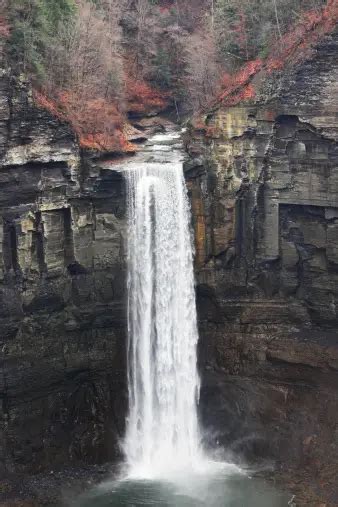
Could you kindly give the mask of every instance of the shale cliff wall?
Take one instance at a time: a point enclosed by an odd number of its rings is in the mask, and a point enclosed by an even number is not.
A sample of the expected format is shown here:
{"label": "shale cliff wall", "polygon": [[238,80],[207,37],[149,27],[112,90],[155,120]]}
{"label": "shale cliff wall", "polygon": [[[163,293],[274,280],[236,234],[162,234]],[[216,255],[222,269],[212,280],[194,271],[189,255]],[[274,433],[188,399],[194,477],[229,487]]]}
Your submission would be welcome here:
{"label": "shale cliff wall", "polygon": [[185,172],[191,197],[196,246],[197,299],[201,340],[199,357],[202,379],[201,405],[203,424],[209,431],[209,440],[246,459],[266,458],[303,471],[308,470],[329,489],[334,486],[338,465],[338,146],[338,30],[323,39],[303,62],[272,75],[256,75],[252,84],[257,90],[255,99],[232,107],[220,105],[208,113],[191,128],[186,140],[191,159],[186,165]]}
{"label": "shale cliff wall", "polygon": [[[185,166],[195,231],[197,298],[200,331],[201,417],[210,445],[226,449],[236,459],[273,462],[283,468],[297,470],[316,478],[313,494],[335,505],[335,485],[338,466],[338,137],[338,31],[326,36],[302,62],[269,75],[258,74],[252,79],[257,91],[255,99],[230,107],[219,104],[188,132],[186,145],[190,158]],[[70,128],[34,105],[29,87],[3,71],[0,80],[0,395],[0,473],[36,471],[70,464],[99,462],[117,457],[126,413],[125,359],[126,343],[125,278],[126,193],[123,177],[108,164],[81,151]],[[147,137],[133,131],[138,141]]]}
{"label": "shale cliff wall", "polygon": [[96,161],[83,155],[71,130],[48,113],[34,107],[29,86],[3,73],[0,80],[0,348],[0,475],[13,471],[35,471],[50,467],[80,462],[101,462],[118,454],[118,440],[123,432],[125,405],[125,341],[126,330],[124,304],[125,270],[124,236],[126,199],[123,179],[117,172],[97,167]]}

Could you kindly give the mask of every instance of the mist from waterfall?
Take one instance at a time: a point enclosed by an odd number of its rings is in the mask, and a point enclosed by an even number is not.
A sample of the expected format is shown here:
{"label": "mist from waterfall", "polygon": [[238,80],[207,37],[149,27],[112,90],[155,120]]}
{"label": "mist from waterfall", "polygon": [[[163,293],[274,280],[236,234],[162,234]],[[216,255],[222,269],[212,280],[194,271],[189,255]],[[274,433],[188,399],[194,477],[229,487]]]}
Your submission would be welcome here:
{"label": "mist from waterfall", "polygon": [[190,212],[181,159],[182,151],[177,132],[157,135],[148,141],[134,161],[123,164],[120,169],[126,178],[128,193],[128,373],[129,409],[124,447],[128,467],[119,470],[119,476],[102,483],[80,497],[76,507],[140,506],[195,507],[240,507],[247,505],[254,507],[283,507],[288,504],[289,498],[263,482],[247,476],[244,470],[233,464],[217,459],[214,452],[207,453],[202,449],[197,413],[200,386],[197,368],[197,345],[198,339],[193,270],[193,255],[190,228]]}
{"label": "mist from waterfall", "polygon": [[197,366],[197,347],[198,337],[193,273],[193,251],[189,224],[190,216],[189,204],[181,161],[167,163],[144,163],[131,165],[126,173],[129,209],[128,238],[128,366],[129,412],[125,442],[125,451],[131,475],[149,478],[166,476],[184,469],[192,470],[201,459],[200,440],[197,413],[197,405],[200,387]]}

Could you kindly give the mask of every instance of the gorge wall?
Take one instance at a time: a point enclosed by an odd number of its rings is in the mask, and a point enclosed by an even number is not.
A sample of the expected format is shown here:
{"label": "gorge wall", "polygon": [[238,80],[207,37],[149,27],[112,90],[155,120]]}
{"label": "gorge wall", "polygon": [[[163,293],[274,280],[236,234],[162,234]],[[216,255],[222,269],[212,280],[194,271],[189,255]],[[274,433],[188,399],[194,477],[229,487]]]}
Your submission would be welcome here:
{"label": "gorge wall", "polygon": [[[196,244],[197,299],[200,331],[201,415],[210,445],[223,447],[234,457],[252,461],[266,460],[317,477],[314,494],[334,502],[334,488],[338,465],[338,145],[338,61],[338,31],[324,38],[303,62],[262,78],[261,72],[252,79],[257,88],[256,99],[230,107],[220,104],[187,134],[186,145],[190,158],[184,166],[191,202]],[[36,471],[69,464],[100,462],[118,457],[126,410],[125,359],[126,338],[125,269],[126,194],[123,177],[103,160],[80,150],[71,128],[34,106],[29,86],[3,70],[0,80],[0,351],[0,473]]]}
{"label": "gorge wall", "polygon": [[200,331],[200,365],[202,377],[201,405],[203,424],[208,430],[208,441],[225,447],[231,454],[252,460],[263,458],[309,473],[325,486],[329,500],[338,502],[335,480],[338,468],[338,146],[338,30],[321,41],[301,63],[273,75],[258,73],[251,83],[257,90],[255,99],[232,107],[218,105],[190,128],[186,141],[191,160],[186,164],[185,172],[191,197],[196,246],[197,297]]}
{"label": "gorge wall", "polygon": [[4,71],[0,80],[0,102],[1,112],[0,135],[0,348],[1,352],[0,371],[0,474],[15,471],[36,471],[78,462],[100,462],[112,458],[119,452],[118,441],[123,432],[126,401],[125,390],[125,265],[124,240],[126,199],[123,179],[118,173],[96,165],[96,161],[83,155],[71,130],[48,113],[34,107],[30,90],[26,83],[14,80]]}

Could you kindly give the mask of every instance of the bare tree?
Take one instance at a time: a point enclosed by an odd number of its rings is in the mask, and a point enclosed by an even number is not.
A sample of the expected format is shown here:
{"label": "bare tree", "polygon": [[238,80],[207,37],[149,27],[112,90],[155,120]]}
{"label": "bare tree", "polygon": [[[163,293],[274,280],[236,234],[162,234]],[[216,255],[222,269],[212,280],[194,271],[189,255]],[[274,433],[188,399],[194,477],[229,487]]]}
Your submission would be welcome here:
{"label": "bare tree", "polygon": [[101,15],[92,3],[85,0],[79,0],[78,5],[78,14],[72,22],[61,26],[50,50],[49,59],[47,63],[48,85],[52,88],[55,84],[58,89],[70,89],[76,92],[83,100],[87,97],[93,96],[104,97],[119,97],[123,72],[121,54],[121,32],[114,26],[110,24],[108,19]]}
{"label": "bare tree", "polygon": [[186,72],[185,84],[188,91],[190,104],[194,111],[201,109],[204,106],[217,94],[219,79],[219,69],[217,63],[217,53],[214,40],[211,33],[201,31],[186,38],[185,54]]}
{"label": "bare tree", "polygon": [[137,0],[136,5],[137,36],[136,58],[137,72],[143,74],[145,69],[144,69],[146,62],[148,50],[152,47],[152,42],[151,37],[149,40],[149,33],[151,32],[151,28],[150,18],[151,14],[150,7],[148,0]]}
{"label": "bare tree", "polygon": [[281,34],[279,18],[277,4],[276,0],[273,0],[274,4],[275,16],[277,27],[278,32],[280,40],[282,38],[282,34]]}

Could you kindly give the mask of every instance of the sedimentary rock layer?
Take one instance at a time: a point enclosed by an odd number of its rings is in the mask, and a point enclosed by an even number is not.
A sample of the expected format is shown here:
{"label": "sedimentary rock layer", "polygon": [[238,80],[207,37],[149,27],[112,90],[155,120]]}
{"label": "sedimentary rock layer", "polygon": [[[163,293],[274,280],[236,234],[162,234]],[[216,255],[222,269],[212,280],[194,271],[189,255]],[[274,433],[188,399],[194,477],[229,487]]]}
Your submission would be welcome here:
{"label": "sedimentary rock layer", "polygon": [[2,406],[0,414],[0,472],[31,471],[77,462],[99,462],[111,458],[118,453],[118,439],[123,434],[125,398],[125,313],[124,309],[125,257],[123,242],[125,227],[125,189],[123,179],[117,172],[98,167],[94,159],[88,159],[80,152],[74,135],[69,128],[45,112],[34,107],[28,84],[14,81],[5,72],[0,81],[1,124],[0,129],[1,167],[0,172],[0,395]]}
{"label": "sedimentary rock layer", "polygon": [[197,292],[200,329],[200,362],[202,377],[201,413],[212,443],[217,442],[238,456],[255,459],[263,457],[292,467],[310,468],[313,475],[332,485],[338,469],[338,390],[338,126],[337,77],[338,31],[322,40],[305,61],[272,76],[255,76],[256,83],[265,77],[254,100],[231,107],[219,106],[208,114],[191,129],[187,137],[187,148],[191,156],[185,170],[191,197],[196,243]]}

